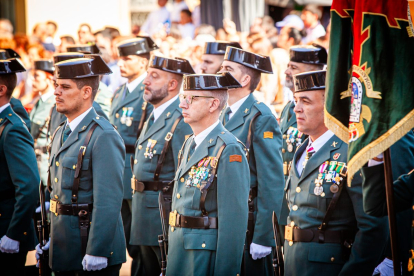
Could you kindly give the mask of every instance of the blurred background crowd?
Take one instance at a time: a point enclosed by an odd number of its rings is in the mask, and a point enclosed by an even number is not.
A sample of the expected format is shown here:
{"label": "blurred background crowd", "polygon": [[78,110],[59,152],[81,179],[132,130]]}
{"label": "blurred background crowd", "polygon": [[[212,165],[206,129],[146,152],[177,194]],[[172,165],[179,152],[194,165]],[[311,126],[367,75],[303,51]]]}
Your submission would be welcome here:
{"label": "blurred background crowd", "polygon": [[[41,14],[45,21],[35,23],[31,29],[20,33],[15,27],[19,20],[17,0],[9,0],[15,4],[14,9],[15,15],[8,19],[3,9],[11,8],[0,5],[0,27],[0,48],[13,48],[20,56],[28,72],[18,73],[18,84],[12,96],[20,99],[29,112],[39,96],[36,87],[31,86],[35,77],[32,70],[34,61],[41,58],[50,59],[56,53],[66,52],[69,45],[95,43],[99,48],[105,61],[106,61],[114,73],[101,79],[113,92],[127,80],[121,77],[117,62],[118,58],[116,45],[122,41],[138,35],[150,35],[160,48],[155,54],[171,57],[179,57],[189,59],[197,73],[201,73],[203,69],[202,56],[205,42],[214,41],[236,41],[246,50],[271,57],[274,74],[264,74],[255,94],[258,100],[272,106],[276,113],[280,113],[285,103],[293,97],[291,91],[285,87],[285,73],[289,60],[289,48],[295,45],[306,45],[315,43],[329,48],[329,2],[325,7],[312,4],[301,5],[292,1],[275,1],[290,3],[285,5],[273,6],[261,1],[244,0],[243,8],[238,1],[215,1],[153,0],[152,8],[137,20],[133,20],[133,14],[131,13],[129,32],[114,26],[102,26],[98,29],[92,28],[93,20],[86,17],[81,19],[84,23],[71,26],[76,35],[68,35],[59,30],[59,25],[68,23],[63,15],[66,11],[62,10],[62,22],[54,15],[49,18],[47,12]],[[236,4],[230,2],[237,2],[239,14],[234,9]],[[244,17],[241,8],[249,11]],[[230,10],[226,7],[229,3],[233,5]],[[108,6],[99,8],[112,9]],[[261,16],[256,16],[259,9]],[[46,4],[43,11],[47,11]],[[219,12],[215,13],[218,6]]]}

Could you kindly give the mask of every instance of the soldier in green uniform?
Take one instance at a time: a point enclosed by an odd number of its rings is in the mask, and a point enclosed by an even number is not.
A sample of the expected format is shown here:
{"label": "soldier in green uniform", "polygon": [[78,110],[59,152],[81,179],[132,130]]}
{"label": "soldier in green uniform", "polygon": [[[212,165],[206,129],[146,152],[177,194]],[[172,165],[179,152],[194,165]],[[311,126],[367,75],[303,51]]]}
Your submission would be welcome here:
{"label": "soldier in green uniform", "polygon": [[33,148],[33,140],[25,124],[22,120],[13,110],[10,106],[9,102],[17,81],[16,72],[25,72],[25,69],[18,59],[13,58],[6,60],[0,60],[0,174],[0,266],[2,275],[25,275],[25,265],[27,252],[34,249],[37,241],[32,216],[36,207],[37,193],[39,182],[39,174],[37,170],[36,159]]}
{"label": "soldier in green uniform", "polygon": [[[51,110],[50,113],[49,126],[48,135],[50,135],[54,133],[54,132],[60,124],[64,122],[66,119],[65,115],[60,113],[56,111],[56,105],[54,105]],[[84,58],[85,54],[78,52],[68,52],[66,53],[62,53],[56,54],[53,56],[54,64],[63,61],[70,59],[77,58]],[[93,103],[93,107],[98,115],[108,120],[109,120],[106,114],[102,109],[100,105],[95,101]],[[101,86],[101,81],[100,84]]]}
{"label": "soldier in green uniform", "polygon": [[279,216],[284,192],[284,182],[281,151],[282,141],[282,136],[276,119],[269,108],[264,104],[256,100],[252,93],[256,88],[261,78],[261,73],[272,73],[271,61],[269,57],[259,55],[232,47],[228,47],[221,68],[221,72],[230,72],[238,81],[242,87],[229,90],[229,97],[226,110],[221,115],[221,121],[226,128],[241,141],[245,144],[249,152],[250,182],[249,207],[249,218],[247,230],[243,269],[245,275],[272,275],[272,249],[275,245],[273,235],[271,219],[274,210]]}
{"label": "soldier in green uniform", "polygon": [[[122,138],[107,120],[100,118],[92,107],[93,100],[99,86],[99,75],[111,73],[110,69],[99,56],[91,58],[70,59],[56,64],[56,88],[55,93],[58,112],[65,114],[67,121],[61,124],[51,138],[48,186],[51,198],[50,204],[51,218],[49,264],[55,275],[74,275],[79,272],[83,275],[89,275],[85,272],[100,270],[99,275],[118,275],[122,263],[126,261],[126,251],[121,214],[121,210],[123,190],[122,177],[124,165],[125,150]],[[38,253],[43,253],[38,244],[37,249]]]}
{"label": "soldier in green uniform", "polygon": [[347,186],[347,144],[343,142],[324,126],[324,111],[325,83],[326,71],[315,71],[294,75],[295,87],[295,111],[299,130],[309,136],[297,150],[294,156],[290,170],[290,174],[285,187],[290,211],[285,232],[284,256],[285,262],[285,275],[371,275],[377,264],[381,261],[381,257],[387,235],[387,221],[369,216],[363,211],[362,189],[361,185],[362,179],[359,173],[355,174],[351,186]]}
{"label": "soldier in green uniform", "polygon": [[131,183],[134,194],[132,198],[132,219],[130,244],[139,246],[146,275],[159,275],[161,262],[158,235],[162,234],[161,221],[158,205],[158,197],[161,190],[165,196],[169,194],[171,199],[172,187],[168,191],[165,189],[174,177],[177,166],[178,155],[186,136],[193,134],[190,126],[184,122],[179,103],[178,94],[180,90],[184,74],[191,74],[195,73],[189,62],[183,59],[171,59],[155,56],[150,59],[147,75],[143,82],[145,86],[144,100],[152,104],[154,109],[144,126],[143,130],[137,142],[137,147],[135,153],[135,160],[131,166],[133,173]]}
{"label": "soldier in green uniform", "polygon": [[[122,76],[128,79],[127,83],[123,85],[115,92],[112,103],[110,114],[110,122],[117,127],[117,131],[119,132],[125,143],[126,153],[124,173],[123,177],[124,189],[124,199],[122,207],[122,215],[124,226],[126,240],[130,242],[131,218],[132,208],[131,204],[132,196],[131,182],[132,174],[130,164],[130,159],[134,158],[135,150],[135,144],[142,130],[144,123],[147,119],[152,111],[153,107],[144,100],[143,95],[145,86],[143,82],[147,75],[146,71],[149,61],[151,51],[158,49],[157,45],[148,37],[140,37],[125,41],[118,45],[118,54],[120,58],[118,62]],[[140,254],[139,247],[128,244],[127,247],[129,255],[133,258],[131,269],[131,275],[141,275],[143,271]]]}
{"label": "soldier in green uniform", "polygon": [[216,74],[220,69],[221,65],[223,62],[227,46],[230,46],[241,49],[240,43],[236,42],[232,42],[219,41],[215,42],[206,42],[205,45],[203,54],[201,58],[202,62],[200,68],[203,74]]}
{"label": "soldier in green uniform", "polygon": [[219,116],[227,101],[228,96],[227,89],[240,87],[239,83],[228,72],[221,75],[189,75],[184,77],[184,92],[180,96],[180,105],[185,122],[191,126],[194,135],[187,139],[183,146],[179,158],[179,166],[175,174],[172,201],[172,211],[169,217],[169,241],[167,271],[166,275],[236,275],[240,274],[247,221],[249,182],[249,168],[245,154],[245,148],[230,132],[226,130],[219,120]]}
{"label": "soldier in green uniform", "polygon": [[54,90],[54,84],[53,77],[54,69],[53,62],[48,60],[35,60],[34,65],[33,90],[34,90],[39,92],[39,98],[30,113],[31,127],[31,134],[34,140],[34,145],[36,156],[38,163],[38,168],[42,183],[46,185],[47,181],[48,159],[47,147],[49,142],[47,139],[48,133],[47,135],[50,111],[55,103]]}

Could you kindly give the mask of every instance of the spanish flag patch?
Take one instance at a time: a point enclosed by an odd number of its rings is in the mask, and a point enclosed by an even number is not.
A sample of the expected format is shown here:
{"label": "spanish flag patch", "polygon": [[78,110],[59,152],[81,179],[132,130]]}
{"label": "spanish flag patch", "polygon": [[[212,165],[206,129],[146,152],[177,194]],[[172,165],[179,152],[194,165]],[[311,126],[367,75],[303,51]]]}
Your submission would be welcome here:
{"label": "spanish flag patch", "polygon": [[269,131],[267,131],[263,133],[263,138],[266,139],[273,139],[273,132]]}
{"label": "spanish flag patch", "polygon": [[240,155],[230,155],[229,160],[229,162],[240,162],[241,164],[242,160],[242,156]]}

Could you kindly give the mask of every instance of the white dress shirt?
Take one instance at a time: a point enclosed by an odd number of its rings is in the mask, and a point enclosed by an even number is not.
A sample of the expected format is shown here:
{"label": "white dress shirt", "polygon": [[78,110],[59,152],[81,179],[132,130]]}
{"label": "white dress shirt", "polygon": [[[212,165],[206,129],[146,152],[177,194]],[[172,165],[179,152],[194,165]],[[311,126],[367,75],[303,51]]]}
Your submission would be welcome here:
{"label": "white dress shirt", "polygon": [[178,98],[178,95],[176,95],[176,96],[164,103],[160,106],[156,108],[155,107],[153,111],[154,119],[154,123],[161,115],[165,110],[166,109]]}
{"label": "white dress shirt", "polygon": [[69,122],[67,118],[65,126],[69,124],[70,130],[71,128],[71,134],[75,129],[86,116],[92,109],[92,107],[91,106],[88,110],[81,114],[70,122]]}
{"label": "white dress shirt", "polygon": [[200,133],[196,136],[194,136],[194,140],[196,144],[195,151],[198,147],[211,132],[219,123],[219,120],[217,120],[217,121],[207,128]]}
{"label": "white dress shirt", "polygon": [[315,153],[335,134],[332,131],[328,130],[326,132],[314,141],[313,142],[309,136],[309,142],[304,152],[303,152],[301,157],[296,164],[296,167],[300,177],[301,173],[302,175],[303,167],[303,163],[305,160],[306,155],[307,151],[312,146],[315,152]]}
{"label": "white dress shirt", "polygon": [[8,103],[0,107],[0,113],[4,111],[9,105],[10,107],[10,103]]}
{"label": "white dress shirt", "polygon": [[130,93],[135,90],[138,85],[146,78],[147,74],[147,72],[145,72],[145,73],[141,75],[137,78],[131,82],[126,84],[127,87],[129,92]]}
{"label": "white dress shirt", "polygon": [[147,33],[151,36],[156,33],[160,31],[165,23],[169,23],[170,17],[170,13],[165,6],[164,6],[150,13],[143,25],[142,24],[141,30]]}
{"label": "white dress shirt", "polygon": [[237,111],[250,95],[248,95],[239,100],[235,103],[233,105],[229,106],[231,110],[231,113],[229,113],[229,121]]}

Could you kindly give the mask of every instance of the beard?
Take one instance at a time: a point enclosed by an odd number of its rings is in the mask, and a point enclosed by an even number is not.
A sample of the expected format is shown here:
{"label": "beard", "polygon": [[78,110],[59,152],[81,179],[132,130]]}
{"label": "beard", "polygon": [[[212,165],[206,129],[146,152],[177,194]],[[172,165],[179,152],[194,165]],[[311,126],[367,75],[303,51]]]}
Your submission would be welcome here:
{"label": "beard", "polygon": [[285,82],[285,86],[292,90],[293,92],[294,86],[293,81],[293,77],[291,76],[286,75]]}
{"label": "beard", "polygon": [[151,90],[150,88],[146,87],[146,90],[150,92],[151,93],[147,94],[144,93],[143,98],[144,96],[144,100],[154,105],[154,104],[158,104],[160,102],[165,98],[168,96],[168,87],[167,89],[168,84],[165,85],[159,89],[155,90]]}

